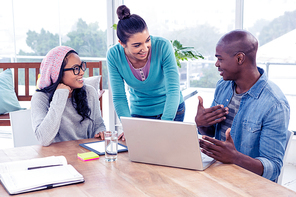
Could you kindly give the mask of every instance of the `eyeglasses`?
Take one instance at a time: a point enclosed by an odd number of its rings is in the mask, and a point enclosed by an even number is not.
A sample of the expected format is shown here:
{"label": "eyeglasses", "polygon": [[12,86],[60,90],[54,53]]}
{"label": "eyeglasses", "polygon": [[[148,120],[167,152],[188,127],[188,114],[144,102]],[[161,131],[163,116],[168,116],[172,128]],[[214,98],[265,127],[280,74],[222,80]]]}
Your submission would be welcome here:
{"label": "eyeglasses", "polygon": [[80,71],[80,70],[85,71],[87,67],[86,62],[82,61],[81,64],[82,65],[75,65],[75,66],[71,68],[67,68],[62,71],[66,71],[73,70],[74,75],[79,75]]}

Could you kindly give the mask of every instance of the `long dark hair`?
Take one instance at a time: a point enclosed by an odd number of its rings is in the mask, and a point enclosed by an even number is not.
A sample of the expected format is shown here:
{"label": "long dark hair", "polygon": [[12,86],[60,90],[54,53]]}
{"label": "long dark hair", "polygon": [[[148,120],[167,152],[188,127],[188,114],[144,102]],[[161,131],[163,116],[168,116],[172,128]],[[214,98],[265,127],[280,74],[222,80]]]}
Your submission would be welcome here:
{"label": "long dark hair", "polygon": [[[91,110],[88,105],[87,96],[85,88],[85,86],[81,87],[83,88],[78,88],[73,90],[72,93],[71,99],[73,107],[75,108],[78,114],[82,116],[82,121],[81,119],[80,123],[86,119],[86,118],[92,120],[90,117],[91,111]],[[60,69],[59,76],[56,82],[51,84],[51,85],[42,89],[36,91],[43,92],[49,94],[49,103],[51,102],[55,91],[58,85],[62,82],[62,78],[64,74],[64,71],[63,71],[66,65],[67,65],[68,59],[67,57],[72,53],[78,54],[76,51],[72,50],[66,54],[66,55],[63,61]]]}
{"label": "long dark hair", "polygon": [[126,44],[128,40],[133,34],[137,33],[142,32],[146,29],[148,29],[148,28],[144,20],[139,16],[135,14],[130,15],[130,10],[124,5],[122,5],[117,8],[117,13],[119,20],[118,24],[117,25],[117,35],[120,41],[124,44]]}

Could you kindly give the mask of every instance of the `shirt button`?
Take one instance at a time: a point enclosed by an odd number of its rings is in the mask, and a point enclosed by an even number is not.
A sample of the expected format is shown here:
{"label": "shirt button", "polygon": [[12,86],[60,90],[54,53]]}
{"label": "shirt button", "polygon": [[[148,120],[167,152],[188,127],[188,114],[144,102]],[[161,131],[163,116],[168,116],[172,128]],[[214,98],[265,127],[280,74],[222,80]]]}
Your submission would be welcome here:
{"label": "shirt button", "polygon": [[228,102],[228,99],[225,100]]}

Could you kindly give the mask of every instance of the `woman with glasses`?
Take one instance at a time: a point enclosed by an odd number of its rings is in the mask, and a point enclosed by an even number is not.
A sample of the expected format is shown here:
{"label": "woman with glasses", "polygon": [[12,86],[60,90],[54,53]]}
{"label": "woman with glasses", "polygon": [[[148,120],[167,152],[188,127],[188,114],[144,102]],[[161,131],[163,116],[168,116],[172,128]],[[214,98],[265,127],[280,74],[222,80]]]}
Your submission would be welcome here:
{"label": "woman with glasses", "polygon": [[97,137],[102,137],[102,132],[106,130],[101,114],[99,102],[98,94],[94,87],[88,85],[84,85],[83,80],[84,71],[86,70],[86,63],[81,61],[77,53],[72,48],[64,46],[59,46],[49,51],[48,53],[41,63],[40,72],[40,78],[38,84],[38,88],[39,88],[33,96],[31,102],[31,107],[32,123],[35,134],[40,143],[44,146],[49,146],[51,143],[63,141],[82,139]]}
{"label": "woman with glasses", "polygon": [[[163,38],[150,35],[145,21],[139,16],[135,14],[130,14],[130,10],[124,5],[117,7],[117,13],[119,20],[117,27],[117,35],[120,42],[108,50],[107,56],[107,60],[109,75],[112,91],[114,107],[119,118],[122,116],[131,117],[136,117],[167,120],[183,121],[184,117],[185,107],[179,84],[179,75],[172,45],[169,41]],[[124,86],[124,81],[129,86],[130,102],[129,106]],[[125,140],[123,134],[121,139]]]}

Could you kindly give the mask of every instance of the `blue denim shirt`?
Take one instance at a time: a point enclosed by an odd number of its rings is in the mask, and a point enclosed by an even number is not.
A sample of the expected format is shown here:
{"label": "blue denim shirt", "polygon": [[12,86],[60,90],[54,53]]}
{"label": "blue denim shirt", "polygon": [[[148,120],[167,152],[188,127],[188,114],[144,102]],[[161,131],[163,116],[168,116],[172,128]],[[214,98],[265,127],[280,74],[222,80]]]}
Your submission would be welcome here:
{"label": "blue denim shirt", "polygon": [[[275,180],[279,176],[281,168],[283,164],[283,159],[287,139],[286,138],[290,116],[290,108],[287,100],[281,90],[273,82],[269,81],[266,74],[263,69],[258,68],[261,76],[257,82],[252,87],[242,98],[239,109],[233,121],[231,129],[231,134],[236,148],[239,152],[261,161],[264,167],[263,177],[271,180]],[[218,81],[212,106],[221,104],[227,107],[232,97],[235,84],[233,81],[225,81],[222,79]],[[214,138],[219,139],[219,132],[221,128],[221,124],[215,124],[216,133]]]}

